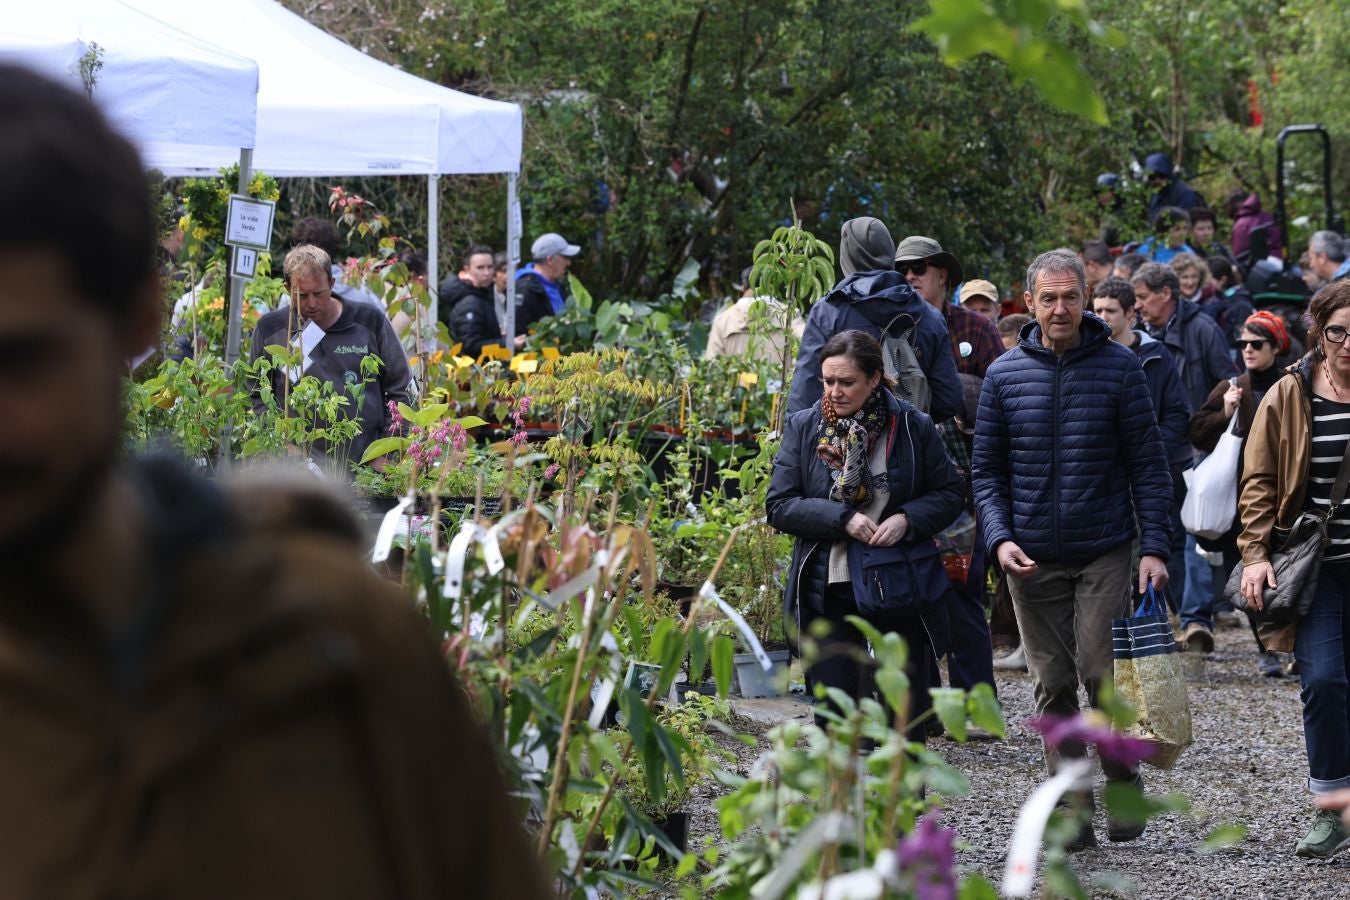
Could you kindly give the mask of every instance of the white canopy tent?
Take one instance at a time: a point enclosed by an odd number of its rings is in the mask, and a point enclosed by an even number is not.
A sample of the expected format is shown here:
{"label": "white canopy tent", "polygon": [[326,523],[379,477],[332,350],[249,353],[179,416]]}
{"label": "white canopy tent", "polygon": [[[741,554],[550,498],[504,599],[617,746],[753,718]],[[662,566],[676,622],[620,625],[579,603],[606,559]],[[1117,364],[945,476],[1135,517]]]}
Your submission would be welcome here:
{"label": "white canopy tent", "polygon": [[[433,288],[438,281],[438,177],[443,174],[508,174],[508,295],[514,298],[514,273],[519,256],[519,214],[514,214],[523,135],[523,115],[518,105],[476,97],[439,86],[367,56],[309,23],[272,0],[127,0],[131,5],[182,30],[258,61],[260,73],[255,167],[278,177],[419,174],[428,176],[428,269]],[[230,157],[186,153],[165,171],[172,174],[208,173],[232,161]],[[514,303],[508,302],[508,329],[514,331]]]}
{"label": "white canopy tent", "polygon": [[101,65],[94,74],[93,98],[117,129],[137,145],[147,166],[165,169],[189,152],[209,154],[227,165],[239,158],[241,148],[254,147],[259,68],[250,58],[229,53],[202,39],[176,29],[116,0],[0,0],[0,60],[18,63],[84,90],[80,64],[94,48]]}

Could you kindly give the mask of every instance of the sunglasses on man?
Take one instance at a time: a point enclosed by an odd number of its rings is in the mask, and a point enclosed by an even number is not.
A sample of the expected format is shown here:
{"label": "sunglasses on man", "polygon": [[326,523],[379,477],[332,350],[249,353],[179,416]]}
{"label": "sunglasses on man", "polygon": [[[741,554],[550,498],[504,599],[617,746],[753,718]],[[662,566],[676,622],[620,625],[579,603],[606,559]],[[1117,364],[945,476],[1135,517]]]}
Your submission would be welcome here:
{"label": "sunglasses on man", "polygon": [[1241,351],[1245,349],[1249,346],[1253,349],[1258,351],[1262,350],[1268,345],[1274,343],[1267,339],[1238,339],[1233,342],[1233,347]]}
{"label": "sunglasses on man", "polygon": [[903,275],[907,275],[911,272],[916,275],[921,276],[926,273],[928,266],[928,261],[925,259],[920,259],[901,262],[896,262],[896,271]]}

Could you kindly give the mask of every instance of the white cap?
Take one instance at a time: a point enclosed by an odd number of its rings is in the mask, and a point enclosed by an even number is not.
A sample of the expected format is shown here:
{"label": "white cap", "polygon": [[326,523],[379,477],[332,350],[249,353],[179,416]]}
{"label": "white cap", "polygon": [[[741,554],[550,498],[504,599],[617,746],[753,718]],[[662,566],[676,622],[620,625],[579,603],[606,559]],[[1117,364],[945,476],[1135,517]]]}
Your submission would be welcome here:
{"label": "white cap", "polygon": [[566,239],[557,233],[547,233],[537,238],[533,243],[531,248],[532,258],[536,260],[541,260],[551,256],[558,255],[573,257],[579,254],[581,249],[579,246],[568,243]]}

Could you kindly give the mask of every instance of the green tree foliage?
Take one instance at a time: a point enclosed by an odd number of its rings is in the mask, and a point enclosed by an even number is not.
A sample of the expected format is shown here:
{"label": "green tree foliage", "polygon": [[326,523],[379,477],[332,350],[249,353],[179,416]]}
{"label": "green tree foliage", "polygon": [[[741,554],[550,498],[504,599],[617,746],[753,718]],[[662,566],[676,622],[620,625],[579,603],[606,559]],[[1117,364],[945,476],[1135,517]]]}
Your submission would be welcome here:
{"label": "green tree foliage", "polygon": [[[522,191],[527,246],[536,234],[557,229],[585,246],[575,270],[601,296],[653,296],[668,287],[690,257],[702,261],[704,278],[723,283],[747,263],[756,239],[791,221],[785,202],[792,197],[803,225],[833,243],[841,222],[860,213],[878,215],[898,238],[917,232],[935,237],[962,257],[968,276],[988,276],[1007,289],[1034,252],[1095,236],[1098,213],[1090,194],[1098,171],[1128,172],[1150,152],[1166,149],[1214,206],[1238,186],[1257,190],[1274,205],[1273,137],[1281,125],[1297,120],[1325,120],[1342,146],[1350,139],[1350,114],[1340,115],[1333,95],[1344,67],[1350,24],[1309,0],[1141,1],[1133,4],[1089,4],[1067,0],[939,0],[879,5],[855,0],[597,0],[579,5],[530,0],[367,0],[360,5],[291,3],[313,21],[364,50],[443,85],[521,103],[527,112]],[[502,178],[442,179],[444,260],[473,239],[504,245]],[[415,242],[420,238],[425,182],[387,180],[350,186],[376,201]],[[1248,82],[1256,84],[1267,125],[1249,129]],[[1346,197],[1350,168],[1338,167],[1338,196]],[[1297,182],[1309,181],[1309,161],[1297,159]],[[1146,189],[1135,185],[1131,209],[1144,207]],[[1301,187],[1295,211],[1309,206]]]}

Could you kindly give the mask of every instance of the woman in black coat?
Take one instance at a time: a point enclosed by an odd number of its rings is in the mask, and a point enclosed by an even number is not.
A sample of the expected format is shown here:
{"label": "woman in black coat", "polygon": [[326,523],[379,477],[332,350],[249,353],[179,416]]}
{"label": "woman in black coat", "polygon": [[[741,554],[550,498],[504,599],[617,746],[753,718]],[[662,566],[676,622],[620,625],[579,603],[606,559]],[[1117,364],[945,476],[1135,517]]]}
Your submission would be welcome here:
{"label": "woman in black coat", "polygon": [[[832,628],[807,676],[810,690],[818,684],[839,688],[856,699],[873,695],[872,668],[865,637],[844,618],[858,615],[881,630],[898,632],[909,646],[910,722],[930,709],[928,657],[937,649],[924,614],[945,601],[949,585],[933,537],[957,518],[963,506],[963,485],[929,416],[893,395],[884,374],[881,344],[865,332],[850,329],[831,338],[820,351],[823,395],[815,404],[788,417],[766,500],[767,519],[775,528],[796,537],[785,597],[790,634],[809,634],[812,622],[824,618]],[[908,730],[910,740],[922,740],[922,725]]]}

